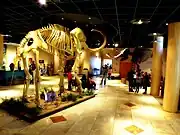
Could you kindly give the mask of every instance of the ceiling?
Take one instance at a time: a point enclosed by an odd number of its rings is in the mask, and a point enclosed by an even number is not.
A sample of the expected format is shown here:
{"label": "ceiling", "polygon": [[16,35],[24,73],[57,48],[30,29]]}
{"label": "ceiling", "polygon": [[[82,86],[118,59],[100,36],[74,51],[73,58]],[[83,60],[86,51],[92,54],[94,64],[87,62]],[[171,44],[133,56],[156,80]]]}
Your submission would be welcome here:
{"label": "ceiling", "polygon": [[[180,0],[47,0],[47,6],[41,6],[38,2],[38,0],[4,0],[3,3],[3,27],[0,32],[4,34],[9,34],[13,36],[7,39],[16,42],[20,42],[20,40],[28,31],[36,29],[46,25],[49,23],[57,23],[63,25],[72,29],[78,26],[84,30],[86,35],[87,35],[88,43],[91,47],[95,47],[94,44],[97,40],[98,36],[92,36],[95,34],[89,31],[93,28],[102,30],[107,36],[109,45],[106,46],[112,47],[114,43],[119,43],[119,47],[131,47],[140,46],[151,47],[153,38],[148,36],[149,32],[150,33],[158,32],[164,34],[166,40],[167,36],[167,27],[166,23],[180,21]],[[134,25],[129,22],[134,19],[149,19],[151,23],[139,25]]]}

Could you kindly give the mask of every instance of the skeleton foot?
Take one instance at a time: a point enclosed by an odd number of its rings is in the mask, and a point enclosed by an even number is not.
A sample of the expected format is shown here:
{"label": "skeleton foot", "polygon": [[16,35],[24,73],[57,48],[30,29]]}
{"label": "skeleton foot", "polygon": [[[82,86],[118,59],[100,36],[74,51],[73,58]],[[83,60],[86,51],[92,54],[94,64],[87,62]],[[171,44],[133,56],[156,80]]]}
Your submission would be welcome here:
{"label": "skeleton foot", "polygon": [[22,101],[26,103],[30,103],[29,102],[27,98],[27,95],[26,97],[22,97]]}
{"label": "skeleton foot", "polygon": [[34,101],[37,106],[40,107],[41,106],[40,101],[37,101],[37,99]]}

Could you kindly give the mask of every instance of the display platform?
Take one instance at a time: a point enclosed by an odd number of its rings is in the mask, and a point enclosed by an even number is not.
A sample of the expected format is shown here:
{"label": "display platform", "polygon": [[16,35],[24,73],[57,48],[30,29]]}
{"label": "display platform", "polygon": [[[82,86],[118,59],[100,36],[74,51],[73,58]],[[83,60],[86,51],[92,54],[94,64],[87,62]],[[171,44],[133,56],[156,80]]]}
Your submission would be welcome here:
{"label": "display platform", "polygon": [[24,75],[24,70],[19,71],[17,70],[13,71],[15,72],[12,71],[8,71],[0,70],[0,85],[3,86],[8,86],[12,84],[13,85],[22,84],[24,83],[25,73]]}
{"label": "display platform", "polygon": [[[21,100],[17,100],[13,99],[7,100],[0,104],[0,108],[6,111],[10,114],[15,116],[20,119],[24,120],[31,123],[36,121],[53,114],[68,108],[85,101],[94,97],[95,97],[95,94],[91,95],[87,95],[80,97],[82,98],[77,98],[77,100],[75,101],[70,101],[58,100],[62,97],[57,97],[59,98],[55,101],[50,102],[46,102],[43,104],[42,104],[40,108],[33,105],[35,105],[34,102],[30,102],[23,104],[27,107],[26,108],[25,110],[22,106],[20,109],[20,106],[23,103],[19,101]],[[15,108],[19,108],[19,109],[15,110]],[[13,106],[12,107],[12,103],[14,103]],[[15,107],[14,105],[15,103],[16,105]]]}

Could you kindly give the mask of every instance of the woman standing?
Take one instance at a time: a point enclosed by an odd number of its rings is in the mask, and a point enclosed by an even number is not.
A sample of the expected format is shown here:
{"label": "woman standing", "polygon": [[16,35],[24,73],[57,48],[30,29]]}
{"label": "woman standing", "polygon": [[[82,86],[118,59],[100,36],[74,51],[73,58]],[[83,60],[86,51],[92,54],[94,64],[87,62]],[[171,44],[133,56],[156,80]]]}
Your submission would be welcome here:
{"label": "woman standing", "polygon": [[110,81],[111,77],[112,71],[112,66],[110,64],[108,71],[108,78]]}

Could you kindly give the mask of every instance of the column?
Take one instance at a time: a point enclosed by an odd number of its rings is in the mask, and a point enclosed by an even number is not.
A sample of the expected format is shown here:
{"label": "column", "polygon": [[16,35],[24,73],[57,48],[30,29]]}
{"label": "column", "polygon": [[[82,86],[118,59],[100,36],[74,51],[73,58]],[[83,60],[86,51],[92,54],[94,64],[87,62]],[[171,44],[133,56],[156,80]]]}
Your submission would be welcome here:
{"label": "column", "polygon": [[4,64],[3,63],[3,49],[4,51],[3,47],[4,49],[3,40],[3,35],[0,34],[0,65]]}
{"label": "column", "polygon": [[167,53],[166,72],[165,83],[165,87],[163,103],[163,109],[166,111],[173,113],[177,112],[178,110],[179,93],[180,89],[180,22],[176,23],[172,23],[168,25],[168,42]]}
{"label": "column", "polygon": [[153,51],[152,66],[152,77],[151,90],[150,94],[154,96],[159,96],[159,92],[161,79],[162,71],[162,64],[163,48],[163,39],[165,39],[161,36],[158,36],[157,38],[157,42],[154,42],[153,47]]}

